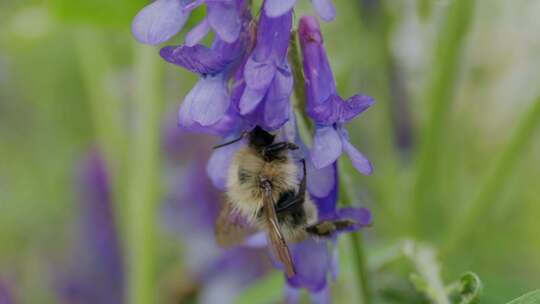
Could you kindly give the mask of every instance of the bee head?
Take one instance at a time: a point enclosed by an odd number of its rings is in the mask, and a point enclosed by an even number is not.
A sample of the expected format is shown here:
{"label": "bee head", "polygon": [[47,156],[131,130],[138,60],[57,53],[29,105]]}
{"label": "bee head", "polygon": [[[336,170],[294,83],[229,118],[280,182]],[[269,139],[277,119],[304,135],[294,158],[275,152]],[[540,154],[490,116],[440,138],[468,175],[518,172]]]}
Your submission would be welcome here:
{"label": "bee head", "polygon": [[274,142],[275,136],[266,131],[257,125],[249,134],[249,144],[255,147],[261,148],[270,145]]}

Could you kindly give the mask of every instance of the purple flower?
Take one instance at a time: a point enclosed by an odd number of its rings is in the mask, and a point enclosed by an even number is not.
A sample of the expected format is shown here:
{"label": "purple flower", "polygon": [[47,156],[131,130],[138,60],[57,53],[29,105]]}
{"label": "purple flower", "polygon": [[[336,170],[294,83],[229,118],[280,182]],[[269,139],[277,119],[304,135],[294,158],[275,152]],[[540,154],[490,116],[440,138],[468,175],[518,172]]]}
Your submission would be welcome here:
{"label": "purple flower", "polygon": [[[306,288],[309,292],[313,303],[330,303],[330,295],[327,280],[330,274],[335,280],[338,270],[337,239],[341,233],[348,232],[354,232],[371,223],[371,213],[365,208],[337,208],[338,188],[338,177],[337,166],[335,162],[330,166],[320,169],[315,168],[308,159],[307,163],[307,173],[308,191],[310,196],[317,205],[319,220],[332,220],[347,219],[354,220],[357,224],[347,230],[333,235],[329,241],[317,241],[313,239],[308,239],[296,244],[289,244],[296,271],[295,277],[286,278],[285,297],[285,303],[299,303],[300,295],[300,288]],[[294,115],[291,112],[291,119],[279,130],[278,139],[293,142],[301,148],[292,156],[299,160],[307,150],[299,136]],[[274,257],[274,262],[277,267],[282,266]]]}
{"label": "purple flower", "polygon": [[287,55],[292,23],[292,11],[277,18],[270,18],[262,11],[259,21],[256,46],[243,68],[243,74],[237,74],[234,89],[238,92],[233,94],[233,102],[239,114],[245,118],[253,125],[258,125],[269,131],[277,129],[289,119],[289,100],[293,87],[293,77],[287,59]]}
{"label": "purple flower", "polygon": [[82,214],[81,238],[71,264],[68,264],[68,269],[60,278],[60,295],[63,303],[93,303],[114,304],[123,303],[123,285],[124,281],[123,264],[119,241],[114,219],[107,170],[105,165],[99,153],[93,151],[84,162],[82,168],[80,178],[80,198]]}
{"label": "purple flower", "polygon": [[316,128],[314,140],[310,153],[311,158],[316,168],[324,168],[334,163],[344,151],[348,154],[355,168],[362,173],[368,175],[372,173],[372,166],[368,159],[350,143],[348,133],[344,125],[369,108],[375,102],[371,97],[361,94],[355,95],[346,100],[342,99],[337,93],[335,82],[323,44],[323,40],[318,22],[314,16],[303,16],[299,24],[299,34],[303,58],[303,65],[306,82],[307,114],[316,122]]}
{"label": "purple flower", "polygon": [[[214,186],[220,190],[224,191],[226,188],[227,179],[228,175],[228,171],[233,158],[236,153],[241,147],[245,145],[245,142],[240,141],[233,144],[222,147],[213,151],[212,155],[208,161],[207,168],[207,173],[212,181]],[[225,137],[224,143],[225,142],[232,140],[236,138],[241,135],[231,135],[233,136]]]}
{"label": "purple flower", "polygon": [[205,19],[188,33],[186,37],[186,44],[192,46],[196,44],[212,29],[221,40],[230,43],[236,41],[239,35],[241,27],[241,9],[244,5],[244,0],[156,0],[142,9],[134,19],[132,26],[132,32],[135,38],[140,42],[145,44],[156,45],[167,41],[173,36],[180,32],[188,19],[192,10],[205,3],[207,7],[207,15]]}
{"label": "purple flower", "polygon": [[161,56],[167,61],[191,71],[200,75],[201,77],[197,84],[191,90],[185,98],[179,110],[179,125],[190,130],[221,135],[227,134],[238,128],[241,121],[231,105],[231,100],[227,83],[237,69],[244,57],[251,39],[248,29],[251,18],[249,11],[245,10],[242,16],[242,26],[243,30],[238,39],[232,43],[226,42],[219,38],[215,40],[211,48],[202,45],[186,46],[166,46],[160,52]]}
{"label": "purple flower", "polygon": [[[295,5],[297,0],[266,0],[264,6],[266,13],[271,17],[278,17],[290,11]],[[311,0],[314,7],[316,11],[321,18],[326,21],[332,21],[335,17],[336,12],[332,0]]]}
{"label": "purple flower", "polygon": [[[329,243],[331,244],[330,249],[326,241],[325,242],[308,239],[300,243],[289,245],[297,273],[292,277],[287,279],[288,288],[286,290],[286,297],[287,303],[298,303],[296,293],[298,288],[305,288],[310,292],[312,299],[315,303],[329,303],[330,298],[327,278],[331,274],[334,279],[337,277],[337,252],[336,244],[338,235],[334,235]],[[371,214],[367,209],[361,208],[345,208],[337,209],[337,191],[338,187],[337,178],[337,166],[335,163],[331,166],[336,181],[331,191],[326,197],[318,198],[311,195],[318,208],[320,220],[326,220],[349,219],[358,222],[356,226],[351,228],[348,232],[354,232],[371,223]]]}
{"label": "purple flower", "polygon": [[[329,166],[319,169],[315,167],[310,158],[306,158],[306,167],[308,176],[307,183],[307,188],[311,196],[319,198],[324,198],[334,189],[337,177],[333,166]],[[290,118],[284,126],[280,128],[278,135],[278,141],[286,141],[294,143],[301,148],[292,152],[293,157],[298,160],[301,159],[305,159],[305,155],[309,153],[308,149],[300,137],[297,126],[293,107],[291,106],[289,110],[289,116]]]}
{"label": "purple flower", "polygon": [[8,284],[0,279],[0,304],[10,304],[14,303],[13,299],[10,292],[10,288],[9,288]]}

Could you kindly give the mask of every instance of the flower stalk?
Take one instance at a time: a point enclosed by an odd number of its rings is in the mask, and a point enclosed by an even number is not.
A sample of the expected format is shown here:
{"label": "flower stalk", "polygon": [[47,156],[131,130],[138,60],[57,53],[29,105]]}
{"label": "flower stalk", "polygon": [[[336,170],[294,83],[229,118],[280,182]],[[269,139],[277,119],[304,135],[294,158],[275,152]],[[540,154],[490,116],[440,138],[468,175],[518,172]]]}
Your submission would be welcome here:
{"label": "flower stalk", "polygon": [[[300,59],[297,33],[295,30],[291,36],[290,48],[288,53],[294,79],[294,89],[295,101],[294,106],[298,117],[297,121],[301,131],[303,129],[308,132],[300,132],[306,142],[309,142],[314,131],[313,125],[309,123],[310,121],[305,110],[305,80],[302,68],[302,64]],[[362,235],[358,232],[349,234],[353,250],[356,266],[356,272],[359,289],[361,296],[361,304],[367,304],[371,303],[370,298],[368,272],[366,265]],[[351,166],[342,166],[338,173],[338,178],[341,182],[339,196],[344,206],[353,206],[352,201],[354,200],[354,196],[349,189],[352,189],[352,179],[350,175]],[[303,136],[308,134],[310,136]]]}
{"label": "flower stalk", "polygon": [[[74,37],[83,83],[87,96],[91,119],[97,143],[101,150],[109,167],[110,167],[114,200],[116,202],[121,201],[122,176],[118,176],[117,172],[123,172],[125,163],[123,159],[127,142],[124,138],[125,131],[122,125],[122,101],[119,96],[119,89],[112,84],[110,80],[112,73],[110,56],[107,50],[108,45],[103,32],[95,29],[86,28],[81,30]],[[118,204],[113,207],[118,209]]]}
{"label": "flower stalk", "polygon": [[158,195],[158,163],[160,102],[160,71],[157,57],[151,47],[136,45],[134,50],[135,54],[135,73],[133,102],[134,114],[134,124],[131,136],[129,161],[131,170],[127,186],[128,214],[127,240],[128,258],[128,303],[141,304],[148,304],[156,302],[154,290],[154,255],[153,248],[155,248],[155,208]]}
{"label": "flower stalk", "polygon": [[[365,304],[371,303],[371,290],[369,278],[369,272],[366,261],[365,249],[363,237],[361,233],[357,232],[349,235],[353,251],[353,254],[356,266],[357,283],[360,289],[361,299],[360,303]],[[341,160],[339,173],[340,187],[339,197],[343,206],[353,206],[353,202],[356,198],[352,190],[354,188],[352,174],[352,167]]]}

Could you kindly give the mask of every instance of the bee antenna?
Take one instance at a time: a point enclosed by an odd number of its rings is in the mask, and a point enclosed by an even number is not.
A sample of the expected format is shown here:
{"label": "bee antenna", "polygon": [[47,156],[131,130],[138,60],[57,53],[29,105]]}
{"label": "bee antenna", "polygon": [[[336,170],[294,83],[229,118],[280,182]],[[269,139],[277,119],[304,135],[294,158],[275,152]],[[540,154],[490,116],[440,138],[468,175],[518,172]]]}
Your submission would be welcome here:
{"label": "bee antenna", "polygon": [[230,141],[213,147],[213,149],[218,149],[235,143],[243,139],[246,134],[246,132],[243,132],[239,137],[235,139]]}

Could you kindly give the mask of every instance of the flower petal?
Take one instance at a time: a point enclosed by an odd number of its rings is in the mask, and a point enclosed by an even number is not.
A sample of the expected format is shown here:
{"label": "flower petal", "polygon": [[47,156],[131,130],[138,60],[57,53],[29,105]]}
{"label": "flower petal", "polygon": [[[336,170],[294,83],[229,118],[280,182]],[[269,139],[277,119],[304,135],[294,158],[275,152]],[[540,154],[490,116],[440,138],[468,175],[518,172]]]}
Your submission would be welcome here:
{"label": "flower petal", "polygon": [[136,16],[132,24],[132,32],[135,38],[140,42],[145,44],[156,45],[165,42],[180,31],[186,22],[189,16],[189,13],[183,13],[182,4],[180,0],[156,0],[142,9]]}
{"label": "flower petal", "polygon": [[340,269],[339,260],[339,248],[337,245],[337,238],[332,239],[332,258],[331,269],[332,281],[336,281],[338,277]]}
{"label": "flower petal", "polygon": [[271,100],[288,98],[291,96],[293,88],[293,77],[289,66],[286,62],[283,66],[277,67],[277,72],[276,72],[272,83],[269,89],[268,96]]}
{"label": "flower petal", "polygon": [[183,127],[189,128],[195,124],[193,118],[190,113],[193,106],[194,100],[194,98],[188,98],[189,94],[188,94],[180,106],[178,116],[179,125]]}
{"label": "flower petal", "polygon": [[317,127],[314,138],[313,145],[310,150],[311,159],[315,167],[319,169],[324,168],[330,165],[336,161],[342,152],[342,142],[340,136],[336,130],[331,126],[326,127]]}
{"label": "flower petal", "polygon": [[328,194],[323,197],[312,196],[312,198],[317,207],[319,220],[335,219],[336,215],[336,211],[338,188],[338,173],[337,162],[335,162],[330,166],[326,167],[325,170],[329,170],[326,168],[330,167],[333,174],[334,183],[333,183],[331,188],[328,192]]}
{"label": "flower petal", "polygon": [[365,111],[375,103],[374,99],[370,96],[363,94],[356,94],[348,99],[344,102],[342,104],[343,109],[341,110],[338,122],[344,123],[350,121],[354,118],[361,113]]}
{"label": "flower petal", "polygon": [[214,150],[208,162],[207,167],[207,171],[208,175],[216,187],[221,190],[226,190],[226,185],[229,167],[234,156],[237,150],[245,144],[241,141],[236,143],[222,147],[218,149]]}
{"label": "flower petal", "polygon": [[306,95],[307,111],[311,116],[311,108],[327,100],[332,95],[336,95],[336,85],[323,43],[323,38],[320,30],[320,26],[317,18],[310,16],[304,16],[300,19],[298,31],[303,57],[303,68],[306,81],[305,87]]}
{"label": "flower petal", "polygon": [[331,94],[328,99],[321,103],[311,107],[310,115],[317,123],[330,125],[336,123],[343,123],[351,121],[355,117],[369,108],[375,101],[369,96],[361,94],[355,95],[346,101],[344,101],[339,95]]}
{"label": "flower petal", "polygon": [[261,232],[256,233],[246,238],[242,244],[244,246],[251,248],[264,248],[268,246],[268,241],[266,235],[266,233],[261,231]]}
{"label": "flower petal", "polygon": [[258,106],[265,95],[265,90],[257,90],[246,87],[238,104],[239,110],[240,115],[246,115],[254,111],[257,106]]}
{"label": "flower petal", "polygon": [[15,302],[12,299],[11,292],[7,282],[0,280],[0,303],[6,304],[10,304]]}
{"label": "flower petal", "polygon": [[273,130],[277,129],[287,122],[289,117],[290,97],[293,87],[293,79],[291,74],[287,71],[284,73],[278,72],[269,88],[267,96],[265,100],[265,106],[264,119],[266,130]]}
{"label": "flower petal", "polygon": [[236,41],[239,35],[241,27],[240,9],[236,5],[235,1],[228,2],[222,1],[207,1],[207,10],[208,20],[211,27],[222,40],[229,43]]}
{"label": "flower petal", "polygon": [[252,55],[247,61],[244,70],[244,78],[247,85],[249,87],[256,90],[266,90],[271,83],[274,77],[276,72],[276,68],[273,64],[265,62],[258,62],[254,60]]}
{"label": "flower petal", "polygon": [[327,196],[336,184],[335,174],[333,166],[328,166],[321,169],[316,169],[313,164],[310,160],[306,162],[308,175],[307,183],[307,187],[310,195],[314,196],[318,198],[323,198]]}
{"label": "flower petal", "polygon": [[331,303],[330,290],[328,286],[328,285],[319,291],[315,292],[310,292],[311,303],[314,304],[329,304]]}
{"label": "flower petal", "polygon": [[192,120],[204,126],[208,126],[214,124],[223,118],[230,104],[230,99],[227,91],[226,84],[221,74],[217,76],[201,78],[192,90],[188,94],[185,99],[188,100],[192,99],[190,114]]}
{"label": "flower petal", "polygon": [[289,118],[289,113],[287,110],[289,106],[289,98],[284,98],[282,99],[275,100],[272,102],[265,102],[264,116],[263,120],[264,122],[262,127],[267,130],[270,131],[276,130],[285,124]]}
{"label": "flower petal", "polygon": [[278,17],[286,13],[291,10],[294,6],[296,2],[296,0],[266,0],[264,6],[264,10],[269,17],[274,17],[272,18]]}
{"label": "flower petal", "polygon": [[193,102],[193,98],[189,100],[185,100],[180,107],[178,119],[179,123],[179,126],[186,130],[193,132],[211,134],[211,135],[226,136],[244,128],[244,123],[243,119],[239,117],[234,108],[230,106],[224,117],[214,124],[206,126],[203,126],[193,120],[190,114]]}
{"label": "flower petal", "polygon": [[207,18],[205,18],[196,26],[189,31],[186,36],[185,41],[185,45],[189,47],[195,46],[198,43],[207,35],[210,30],[210,25]]}
{"label": "flower petal", "polygon": [[343,149],[349,156],[349,157],[352,162],[353,166],[361,173],[366,175],[370,175],[373,171],[372,166],[369,160],[351,144],[347,138],[342,137],[342,141]]}
{"label": "flower petal", "polygon": [[195,0],[191,2],[188,1],[190,0],[186,0],[189,2],[187,4],[185,0],[182,2],[184,3],[183,10],[185,12],[190,12],[192,11],[203,4],[204,2],[204,0]]}
{"label": "flower petal", "polygon": [[285,283],[284,290],[284,303],[287,304],[298,304],[300,303],[301,289],[295,288],[286,284]]}
{"label": "flower petal", "polygon": [[370,225],[372,222],[372,214],[368,209],[364,208],[342,208],[337,211],[338,219],[347,219],[354,220],[357,224],[346,231],[356,231],[361,228]]}
{"label": "flower petal", "polygon": [[213,75],[222,72],[230,62],[222,58],[220,54],[202,45],[196,45],[192,47],[186,46],[177,46],[179,47],[169,46],[165,47],[160,50],[160,54],[162,58],[169,62],[182,67],[188,70],[201,75],[206,75],[208,74]]}
{"label": "flower petal", "polygon": [[327,21],[331,21],[335,18],[336,12],[335,8],[333,4],[332,0],[312,0],[313,5],[318,14],[323,20]]}
{"label": "flower petal", "polygon": [[260,14],[257,30],[257,42],[252,56],[256,62],[272,62],[275,64],[280,64],[285,60],[290,41],[290,36],[292,25],[292,10],[279,17],[275,18],[268,17],[265,13]]}
{"label": "flower petal", "polygon": [[309,291],[314,292],[320,291],[327,286],[327,274],[330,269],[331,263],[331,257],[325,241],[319,242],[312,239],[308,239],[299,243],[290,245],[290,249],[296,271],[296,274],[292,277],[287,279],[288,284],[297,288],[307,288]]}

